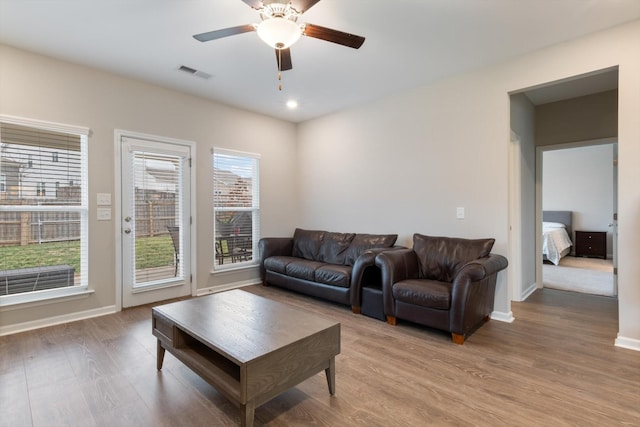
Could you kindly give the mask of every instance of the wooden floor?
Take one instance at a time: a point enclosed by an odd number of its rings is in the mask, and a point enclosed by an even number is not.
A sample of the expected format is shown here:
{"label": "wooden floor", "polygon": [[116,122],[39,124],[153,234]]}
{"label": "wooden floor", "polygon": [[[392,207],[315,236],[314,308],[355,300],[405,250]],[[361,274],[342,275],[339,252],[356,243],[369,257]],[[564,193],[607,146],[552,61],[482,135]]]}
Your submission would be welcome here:
{"label": "wooden floor", "polygon": [[[256,425],[287,426],[579,426],[640,425],[640,353],[612,346],[617,333],[617,300],[546,289],[535,292],[525,303],[512,303],[516,322],[509,324],[491,320],[468,339],[463,346],[454,345],[447,334],[400,321],[395,327],[371,318],[352,314],[349,308],[316,300],[272,287],[251,286],[245,289],[339,321],[342,325],[342,352],[336,359],[336,396],[330,397],[323,372],[256,409]],[[105,316],[0,338],[0,426],[231,426],[240,423],[236,408],[200,378],[167,353],[161,373],[155,370],[156,339],[151,335],[150,305]]]}

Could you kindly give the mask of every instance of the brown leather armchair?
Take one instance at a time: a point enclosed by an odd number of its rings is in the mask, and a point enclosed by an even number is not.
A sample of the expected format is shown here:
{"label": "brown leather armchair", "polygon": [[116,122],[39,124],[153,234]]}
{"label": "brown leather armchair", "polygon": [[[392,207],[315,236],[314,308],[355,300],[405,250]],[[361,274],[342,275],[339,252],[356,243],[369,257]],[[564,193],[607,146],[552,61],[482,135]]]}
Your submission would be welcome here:
{"label": "brown leather armchair", "polygon": [[381,272],[384,313],[389,324],[395,325],[398,318],[450,332],[454,343],[463,344],[466,336],[487,321],[493,309],[497,273],[508,266],[507,258],[490,252],[496,239],[469,239],[427,236],[415,233],[413,237],[413,248],[379,253],[375,261]]}

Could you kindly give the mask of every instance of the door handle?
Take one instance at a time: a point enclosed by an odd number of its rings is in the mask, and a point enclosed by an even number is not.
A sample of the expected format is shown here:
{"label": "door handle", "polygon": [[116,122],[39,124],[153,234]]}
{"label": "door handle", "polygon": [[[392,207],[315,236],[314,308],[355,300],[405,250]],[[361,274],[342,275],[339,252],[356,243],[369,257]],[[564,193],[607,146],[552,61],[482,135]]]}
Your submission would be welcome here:
{"label": "door handle", "polygon": [[131,229],[130,228],[126,228],[125,230],[124,228],[124,233],[129,234],[131,233]]}

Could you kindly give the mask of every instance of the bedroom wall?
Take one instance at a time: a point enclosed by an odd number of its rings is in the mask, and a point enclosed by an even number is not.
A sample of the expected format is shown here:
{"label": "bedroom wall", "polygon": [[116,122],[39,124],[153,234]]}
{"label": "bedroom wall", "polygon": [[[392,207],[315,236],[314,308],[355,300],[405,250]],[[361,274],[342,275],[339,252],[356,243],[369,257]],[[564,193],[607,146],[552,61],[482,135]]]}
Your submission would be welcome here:
{"label": "bedroom wall", "polygon": [[[612,222],[613,214],[613,144],[600,145],[545,151],[543,155],[543,166],[542,190],[543,210],[573,210],[573,229],[585,231],[607,231],[607,257],[612,258],[612,234],[608,224]],[[570,237],[574,241],[574,236]]]}
{"label": "bedroom wall", "polygon": [[89,286],[96,292],[86,299],[0,312],[0,328],[55,316],[66,316],[75,313],[94,312],[115,306],[115,221],[96,221],[96,192],[115,194],[114,181],[114,129],[120,129],[193,141],[198,145],[195,153],[197,200],[196,208],[197,268],[198,288],[216,287],[249,280],[259,281],[258,268],[221,274],[211,274],[213,259],[211,148],[215,146],[261,154],[261,230],[264,235],[290,235],[297,220],[297,209],[295,168],[296,154],[296,125],[229,107],[200,98],[13,48],[0,44],[0,113],[10,115],[88,127],[92,130],[89,139]]}
{"label": "bedroom wall", "polygon": [[[304,226],[331,229],[339,231],[398,232],[400,244],[410,245],[413,232],[467,237],[491,236],[496,238],[495,252],[508,255],[508,145],[510,140],[509,93],[602,69],[619,66],[619,220],[619,334],[616,344],[640,349],[640,289],[636,284],[640,273],[640,240],[632,236],[640,235],[640,223],[637,184],[640,180],[640,51],[640,20],[633,23],[564,43],[493,66],[431,84],[364,106],[303,123],[299,126],[300,224]],[[509,319],[511,310],[506,274],[500,274],[494,307],[498,318]],[[456,207],[465,207],[467,218],[460,220],[455,218]]]}

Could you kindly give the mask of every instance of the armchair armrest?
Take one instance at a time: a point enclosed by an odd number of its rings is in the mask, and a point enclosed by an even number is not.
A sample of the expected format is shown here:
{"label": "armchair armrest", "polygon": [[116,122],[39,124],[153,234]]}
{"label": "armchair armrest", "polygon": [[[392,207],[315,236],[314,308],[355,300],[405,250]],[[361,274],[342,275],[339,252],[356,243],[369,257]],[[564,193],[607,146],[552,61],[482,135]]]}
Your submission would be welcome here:
{"label": "armchair armrest", "polygon": [[351,305],[354,312],[359,311],[362,301],[362,293],[363,279],[368,268],[372,267],[376,268],[375,260],[378,254],[388,251],[392,251],[406,248],[402,246],[395,246],[391,248],[372,248],[365,251],[357,258],[354,264],[351,277]]}
{"label": "armchair armrest", "polygon": [[488,256],[468,262],[461,268],[454,279],[454,284],[458,276],[463,275],[468,275],[472,281],[477,281],[505,269],[508,265],[508,261],[504,256],[496,254],[489,254]]}
{"label": "armchair armrest", "polygon": [[264,260],[272,256],[291,256],[293,251],[293,237],[286,238],[274,237],[264,238],[259,240],[258,247],[259,251],[260,277],[264,284],[264,282],[266,271],[264,267]]}
{"label": "armchair armrest", "polygon": [[395,316],[395,310],[394,299],[392,293],[392,285],[397,282],[408,279],[418,278],[419,272],[419,265],[416,253],[411,249],[400,249],[398,250],[382,252],[376,256],[375,263],[380,269],[381,273],[383,301],[384,311],[386,315]]}
{"label": "armchair armrest", "polygon": [[474,260],[464,265],[458,272],[452,283],[451,308],[451,332],[462,334],[473,324],[479,321],[473,315],[480,313],[488,316],[493,310],[497,273],[507,267],[508,263],[504,256],[496,254],[490,254],[486,257]]}

